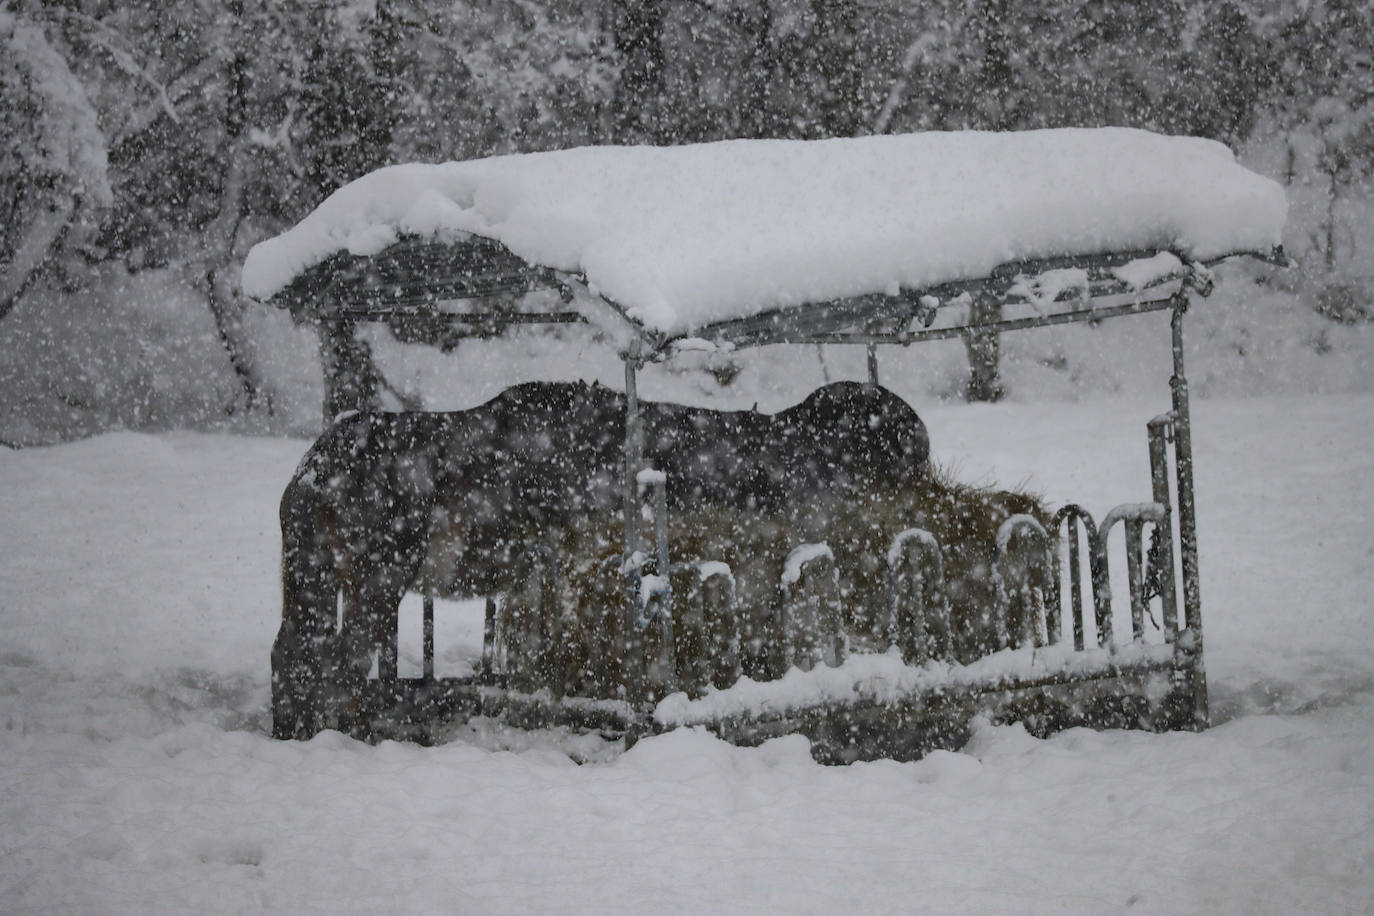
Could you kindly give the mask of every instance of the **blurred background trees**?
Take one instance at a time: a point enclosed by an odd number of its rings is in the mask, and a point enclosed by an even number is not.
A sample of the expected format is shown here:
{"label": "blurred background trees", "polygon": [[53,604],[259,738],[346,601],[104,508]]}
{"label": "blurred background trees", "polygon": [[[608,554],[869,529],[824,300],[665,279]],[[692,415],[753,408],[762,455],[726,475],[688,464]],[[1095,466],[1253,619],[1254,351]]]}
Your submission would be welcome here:
{"label": "blurred background trees", "polygon": [[[1363,0],[629,0],[17,0],[0,12],[0,123],[8,140],[0,155],[0,385],[19,385],[33,403],[9,409],[33,416],[43,398],[94,423],[146,424],[150,416],[98,409],[112,396],[84,374],[101,356],[75,351],[84,326],[128,319],[141,301],[172,337],[198,311],[216,346],[196,357],[228,365],[224,383],[186,403],[159,396],[155,322],[127,331],[128,347],[103,357],[122,387],[135,375],[171,413],[271,412],[280,395],[261,368],[261,336],[282,331],[237,289],[238,266],[250,245],[298,220],[337,186],[387,162],[475,157],[607,142],[681,143],[735,137],[811,138],[934,129],[1125,125],[1217,138],[1290,187],[1296,233],[1290,247],[1304,267],[1294,291],[1336,322],[1363,322],[1371,313],[1370,210],[1374,160],[1374,16]],[[68,369],[36,382],[38,353],[66,354]]]}

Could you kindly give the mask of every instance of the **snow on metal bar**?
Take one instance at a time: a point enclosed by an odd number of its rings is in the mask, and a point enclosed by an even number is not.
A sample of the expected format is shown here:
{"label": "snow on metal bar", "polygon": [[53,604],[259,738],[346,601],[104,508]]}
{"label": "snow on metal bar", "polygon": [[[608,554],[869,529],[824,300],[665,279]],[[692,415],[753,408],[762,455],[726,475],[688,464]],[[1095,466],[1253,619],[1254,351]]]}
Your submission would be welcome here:
{"label": "snow on metal bar", "polygon": [[[733,141],[675,147],[598,147],[432,165],[414,164],[381,169],[337,191],[291,231],[255,246],[244,265],[243,289],[255,298],[273,298],[330,257],[371,257],[406,239],[466,243],[477,237],[494,240],[527,265],[577,274],[647,331],[666,337],[792,307],[913,291],[989,277],[999,265],[1117,251],[1170,252],[1187,261],[1205,261],[1235,253],[1265,253],[1278,246],[1287,206],[1280,186],[1240,166],[1227,148],[1212,141],[1115,128],[994,133],[954,132],[809,141]],[[1024,287],[1030,296],[1057,299],[1077,278],[1066,274]],[[1140,281],[1133,270],[1117,278],[1127,286]]]}
{"label": "snow on metal bar", "polygon": [[1077,652],[1069,645],[1004,650],[967,665],[931,661],[919,667],[904,664],[896,649],[883,654],[853,654],[837,667],[818,666],[806,672],[793,668],[778,680],[762,682],[745,677],[729,688],[709,691],[696,700],[681,692],[664,698],[654,709],[654,720],[663,727],[713,723],[733,717],[785,715],[812,707],[852,705],[862,703],[894,703],[952,688],[985,688],[991,690],[1016,685],[1114,676],[1127,669],[1172,668],[1176,654],[1173,646],[1137,643],[1118,648],[1115,652],[1100,648]]}
{"label": "snow on metal bar", "polygon": [[715,324],[693,331],[700,338],[740,347],[782,343],[866,343],[903,344],[962,336],[973,323],[972,308],[975,301],[996,301],[1002,305],[1002,318],[993,330],[1010,330],[1110,317],[1162,308],[1186,284],[1205,295],[1211,292],[1204,264],[1182,262],[1174,253],[1166,252],[1122,252],[1034,261],[1023,260],[997,266],[988,277],[948,283],[917,291],[901,291],[894,295],[870,295],[775,310]]}

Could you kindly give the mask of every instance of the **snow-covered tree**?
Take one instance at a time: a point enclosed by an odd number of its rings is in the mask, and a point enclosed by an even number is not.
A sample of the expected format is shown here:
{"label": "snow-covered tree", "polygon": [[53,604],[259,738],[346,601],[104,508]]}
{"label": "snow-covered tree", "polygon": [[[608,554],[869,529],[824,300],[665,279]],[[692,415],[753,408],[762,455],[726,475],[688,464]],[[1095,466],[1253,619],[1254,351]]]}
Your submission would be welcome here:
{"label": "snow-covered tree", "polygon": [[1374,176],[1374,19],[1365,0],[1126,0],[680,0],[224,0],[15,0],[0,11],[0,122],[11,141],[0,155],[0,320],[19,302],[79,298],[114,275],[162,274],[195,293],[196,322],[211,316],[212,345],[224,350],[232,404],[218,393],[203,400],[230,411],[267,403],[274,384],[262,307],[244,300],[236,289],[238,265],[250,245],[298,220],[339,184],[388,161],[460,159],[605,142],[680,143],[736,137],[820,137],[917,130],[1121,124],[1218,138],[1238,147],[1287,146],[1285,172],[1303,203],[1304,238],[1294,248],[1325,289],[1357,288],[1365,243],[1360,231]]}
{"label": "snow-covered tree", "polygon": [[84,88],[69,69],[62,53],[50,42],[41,25],[0,10],[0,134],[8,138],[0,152],[0,265],[0,319],[35,279],[41,267],[61,249],[73,226],[88,228],[113,199],[109,181],[106,142]]}

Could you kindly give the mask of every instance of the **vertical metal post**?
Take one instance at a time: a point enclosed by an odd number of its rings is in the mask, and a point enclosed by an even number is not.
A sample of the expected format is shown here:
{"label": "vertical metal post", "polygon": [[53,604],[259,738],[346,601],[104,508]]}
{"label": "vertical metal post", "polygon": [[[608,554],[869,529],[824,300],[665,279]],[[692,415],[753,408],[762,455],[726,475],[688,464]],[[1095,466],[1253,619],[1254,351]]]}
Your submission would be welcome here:
{"label": "vertical metal post", "polygon": [[624,523],[626,567],[625,574],[625,611],[622,624],[625,643],[625,698],[632,703],[638,703],[644,696],[643,637],[636,623],[640,614],[640,570],[637,563],[631,562],[640,549],[638,481],[637,476],[642,464],[642,423],[639,411],[636,374],[641,361],[637,342],[623,358],[625,367],[626,408],[624,455]]}
{"label": "vertical metal post", "polygon": [[1112,595],[1109,579],[1109,568],[1106,539],[1100,531],[1098,536],[1090,546],[1090,567],[1094,593],[1095,623],[1099,648],[1106,648],[1115,653],[1114,631],[1111,604]]}
{"label": "vertical metal post", "polygon": [[1191,634],[1194,657],[1194,692],[1193,725],[1204,728],[1208,720],[1208,705],[1203,657],[1203,633],[1200,606],[1200,594],[1192,448],[1188,389],[1184,367],[1182,320],[1188,305],[1186,293],[1176,294],[1171,320],[1173,363],[1172,389],[1182,582],[1185,625]]}
{"label": "vertical metal post", "polygon": [[626,410],[624,452],[624,515],[625,549],[627,558],[639,549],[639,508],[637,476],[641,466],[642,456],[642,427],[639,412],[636,375],[639,362],[638,354],[633,352],[624,356],[625,376]]}
{"label": "vertical metal post", "polygon": [[1046,637],[1046,645],[1056,645],[1062,640],[1062,571],[1064,559],[1058,528],[1056,527],[1052,549],[1052,568],[1050,590],[1045,599]]}
{"label": "vertical metal post", "polygon": [[426,583],[424,587],[423,598],[422,627],[423,631],[423,647],[422,676],[427,683],[435,680],[434,643],[434,600],[432,591]]}
{"label": "vertical metal post", "polygon": [[1144,585],[1141,567],[1141,559],[1143,544],[1143,522],[1137,519],[1128,519],[1125,523],[1126,557],[1132,627],[1132,640],[1138,642],[1143,639],[1145,610]]}
{"label": "vertical metal post", "polygon": [[480,666],[480,675],[485,679],[490,677],[493,671],[494,663],[497,598],[489,596],[485,599],[483,645]]}
{"label": "vertical metal post", "polygon": [[1078,528],[1071,519],[1067,529],[1068,545],[1068,568],[1070,577],[1071,599],[1073,613],[1072,626],[1075,651],[1084,651],[1084,622]]}
{"label": "vertical metal post", "polygon": [[1155,418],[1147,424],[1153,500],[1165,509],[1164,517],[1157,527],[1160,549],[1157,559],[1160,568],[1154,571],[1159,578],[1165,642],[1174,643],[1178,629],[1177,596],[1173,544],[1173,505],[1170,496],[1166,439],[1174,418],[1170,415]]}
{"label": "vertical metal post", "polygon": [[666,691],[678,690],[680,683],[676,653],[674,620],[675,604],[670,585],[670,568],[666,489],[666,478],[654,483],[654,498],[656,572],[668,590],[657,599],[660,603],[656,624],[660,630],[660,662]]}
{"label": "vertical metal post", "polygon": [[[1096,622],[1099,634],[1099,645],[1106,645],[1101,636],[1101,627],[1104,616],[1109,617],[1109,610],[1105,614],[1102,602],[1106,588],[1105,571],[1102,567],[1096,525],[1089,513],[1078,505],[1070,504],[1061,508],[1055,515],[1054,528],[1057,538],[1062,527],[1068,543],[1068,569],[1071,596],[1072,626],[1075,651],[1083,651],[1085,646],[1085,633],[1079,539],[1078,531],[1081,526],[1087,546]],[[1056,557],[1055,589],[1058,602],[1062,603],[1062,581],[1058,577],[1058,557]],[[1111,596],[1105,595],[1108,604]]]}
{"label": "vertical metal post", "polygon": [[393,685],[398,676],[398,632],[399,618],[391,626],[387,627],[378,656],[378,680]]}
{"label": "vertical metal post", "polygon": [[669,575],[670,568],[666,488],[666,480],[655,484],[654,491],[655,539],[656,553],[656,573],[666,581]]}
{"label": "vertical metal post", "polygon": [[877,386],[880,384],[879,377],[877,353],[877,348],[875,344],[870,343],[867,347],[867,359],[868,379],[870,384]]}
{"label": "vertical metal post", "polygon": [[327,428],[340,413],[349,410],[374,410],[380,406],[379,393],[380,376],[373,362],[370,347],[356,336],[356,325],[353,321],[329,320],[316,325],[319,341],[325,391],[323,407],[324,424]]}

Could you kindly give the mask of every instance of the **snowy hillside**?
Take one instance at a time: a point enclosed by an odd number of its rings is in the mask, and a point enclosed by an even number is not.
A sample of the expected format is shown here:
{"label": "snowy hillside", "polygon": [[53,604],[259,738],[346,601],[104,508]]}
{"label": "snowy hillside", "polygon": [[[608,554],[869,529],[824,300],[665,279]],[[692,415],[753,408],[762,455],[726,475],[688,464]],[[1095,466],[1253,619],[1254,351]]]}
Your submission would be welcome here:
{"label": "snowy hillside", "polygon": [[[364,746],[329,733],[301,745],[266,738],[268,653],[278,614],[275,502],[306,443],[200,434],[112,434],[69,445],[0,453],[0,912],[14,913],[363,912],[817,912],[1274,914],[1368,912],[1374,904],[1374,642],[1371,628],[1374,396],[1210,398],[1195,404],[1203,599],[1215,727],[1201,735],[1072,731],[1042,742],[1017,728],[983,727],[965,749],[909,764],[813,765],[800,738],[742,751],[690,730],[647,740],[626,754],[593,738],[533,739],[477,724],[443,747]],[[914,399],[931,431],[933,455],[966,479],[1024,483],[1056,503],[1075,498],[1097,514],[1148,487],[1143,423],[1167,401],[1161,379],[1148,398],[952,407]],[[441,664],[456,665],[475,637],[473,608],[440,607]],[[418,643],[403,645],[403,666],[415,664]]]}

